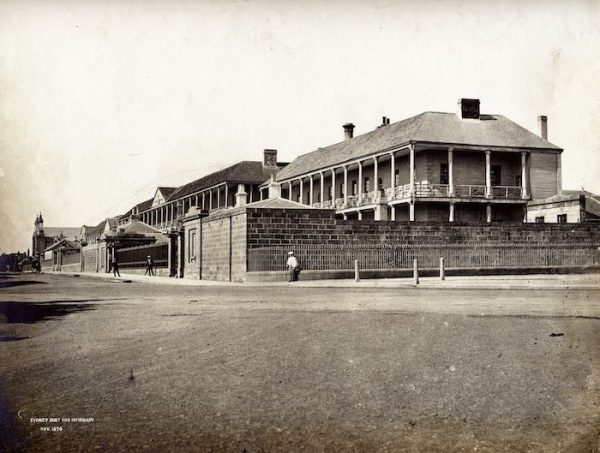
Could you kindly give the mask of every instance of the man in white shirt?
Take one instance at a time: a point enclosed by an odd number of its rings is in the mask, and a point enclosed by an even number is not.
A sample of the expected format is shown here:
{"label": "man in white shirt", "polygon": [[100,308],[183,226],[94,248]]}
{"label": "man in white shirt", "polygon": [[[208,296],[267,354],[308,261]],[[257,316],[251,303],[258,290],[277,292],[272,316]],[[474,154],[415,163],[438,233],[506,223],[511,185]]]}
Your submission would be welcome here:
{"label": "man in white shirt", "polygon": [[295,256],[293,250],[288,253],[287,267],[288,265],[289,275],[289,282],[296,281],[298,280],[299,263],[296,257]]}

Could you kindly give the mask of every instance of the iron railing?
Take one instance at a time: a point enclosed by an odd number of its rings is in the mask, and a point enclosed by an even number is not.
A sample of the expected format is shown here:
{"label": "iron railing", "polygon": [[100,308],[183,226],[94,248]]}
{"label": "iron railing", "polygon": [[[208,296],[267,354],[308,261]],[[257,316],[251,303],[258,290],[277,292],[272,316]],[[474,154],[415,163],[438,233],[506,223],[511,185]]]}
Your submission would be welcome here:
{"label": "iron railing", "polygon": [[120,268],[134,268],[145,267],[148,255],[150,255],[152,258],[156,267],[168,267],[168,243],[162,243],[160,244],[153,244],[135,247],[125,248],[117,250],[117,260]]}
{"label": "iron railing", "polygon": [[[324,244],[320,245],[298,245],[293,248],[304,270],[350,270],[354,268],[354,260],[358,260],[360,269],[370,270],[393,269],[412,269],[414,259],[418,260],[420,268],[438,268],[439,258],[444,256],[446,268],[517,268],[540,267],[579,266],[600,265],[600,253],[596,245],[588,244],[572,244],[556,246],[543,244],[513,245],[493,245],[465,244],[449,246],[441,245],[389,245],[385,244],[373,245],[356,244],[352,245]],[[285,270],[288,256],[289,245],[248,249],[248,272]]]}

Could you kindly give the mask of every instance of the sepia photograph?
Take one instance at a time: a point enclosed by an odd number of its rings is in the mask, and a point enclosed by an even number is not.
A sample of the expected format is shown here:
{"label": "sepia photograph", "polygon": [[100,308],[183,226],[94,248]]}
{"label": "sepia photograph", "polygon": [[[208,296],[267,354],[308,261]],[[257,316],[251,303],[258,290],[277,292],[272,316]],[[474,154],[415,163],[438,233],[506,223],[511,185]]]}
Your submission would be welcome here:
{"label": "sepia photograph", "polygon": [[529,452],[600,453],[600,0],[555,0],[0,0],[0,452]]}

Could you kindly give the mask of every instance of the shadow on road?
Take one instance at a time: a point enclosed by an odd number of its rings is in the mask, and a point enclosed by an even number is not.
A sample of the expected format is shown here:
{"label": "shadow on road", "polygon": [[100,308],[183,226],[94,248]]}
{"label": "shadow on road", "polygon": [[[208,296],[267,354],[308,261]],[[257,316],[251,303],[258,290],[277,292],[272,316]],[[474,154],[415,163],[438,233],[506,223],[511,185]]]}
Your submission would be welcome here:
{"label": "shadow on road", "polygon": [[81,311],[91,310],[95,309],[95,305],[81,302],[90,302],[87,300],[79,300],[75,301],[48,302],[40,303],[18,302],[0,302],[0,323],[5,322],[10,324],[15,323],[19,323],[30,324]]}
{"label": "shadow on road", "polygon": [[24,280],[8,281],[4,281],[5,277],[1,279],[0,280],[0,289],[3,288],[13,287],[26,285],[37,284],[46,284],[48,283],[40,281],[34,280]]}

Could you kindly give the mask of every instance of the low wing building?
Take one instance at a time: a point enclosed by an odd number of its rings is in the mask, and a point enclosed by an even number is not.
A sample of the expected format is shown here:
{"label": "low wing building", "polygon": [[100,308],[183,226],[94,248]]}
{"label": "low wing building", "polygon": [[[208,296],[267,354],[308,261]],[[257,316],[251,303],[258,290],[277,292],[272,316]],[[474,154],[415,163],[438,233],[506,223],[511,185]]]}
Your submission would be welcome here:
{"label": "low wing building", "polygon": [[277,150],[265,149],[262,161],[243,161],[222,170],[215,172],[177,188],[167,188],[161,187],[157,189],[150,205],[138,208],[137,212],[144,223],[160,229],[169,229],[176,226],[177,220],[187,213],[192,206],[204,212],[208,213],[235,206],[241,203],[256,201],[260,199],[259,185],[276,174],[288,164],[277,162]]}

